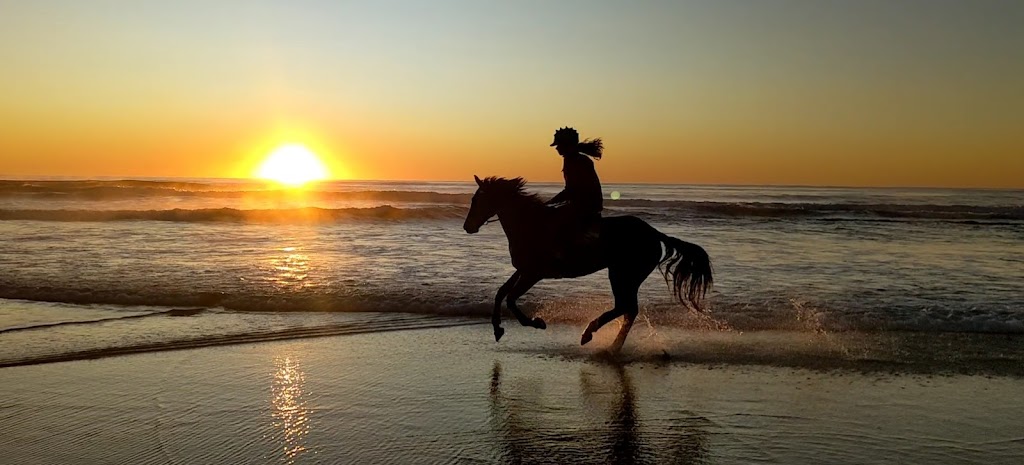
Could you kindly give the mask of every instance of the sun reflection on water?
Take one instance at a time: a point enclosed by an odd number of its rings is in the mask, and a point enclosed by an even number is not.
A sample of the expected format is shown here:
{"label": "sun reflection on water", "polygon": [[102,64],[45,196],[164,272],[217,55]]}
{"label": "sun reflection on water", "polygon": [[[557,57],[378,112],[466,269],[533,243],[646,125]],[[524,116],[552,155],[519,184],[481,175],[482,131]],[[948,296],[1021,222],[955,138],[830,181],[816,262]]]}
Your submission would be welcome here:
{"label": "sun reflection on water", "polygon": [[307,393],[304,389],[305,376],[298,362],[292,358],[287,356],[274,358],[276,369],[272,384],[273,424],[275,432],[282,442],[283,462],[289,464],[294,463],[297,458],[307,451],[305,440],[309,432],[309,410],[307,404]]}
{"label": "sun reflection on water", "polygon": [[312,257],[303,252],[299,248],[290,246],[278,249],[279,253],[270,257],[264,266],[264,279],[276,287],[293,289],[317,286],[316,279],[311,279],[312,265]]}
{"label": "sun reflection on water", "polygon": [[283,257],[272,260],[273,268],[278,271],[277,282],[283,284],[301,285],[304,280],[308,277],[309,263],[309,258],[306,254],[291,253]]}

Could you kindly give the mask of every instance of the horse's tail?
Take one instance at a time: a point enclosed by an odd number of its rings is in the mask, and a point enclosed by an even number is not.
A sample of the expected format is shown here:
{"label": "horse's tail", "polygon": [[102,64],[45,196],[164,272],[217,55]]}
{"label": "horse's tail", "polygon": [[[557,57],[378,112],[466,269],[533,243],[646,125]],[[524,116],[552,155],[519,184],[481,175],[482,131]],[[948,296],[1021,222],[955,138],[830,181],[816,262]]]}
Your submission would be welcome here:
{"label": "horse's tail", "polygon": [[682,303],[692,305],[696,310],[701,310],[701,304],[707,292],[713,286],[713,271],[711,262],[708,254],[701,246],[660,233],[660,241],[665,245],[666,253],[658,265],[668,284],[670,274],[672,279],[671,288],[674,296]]}

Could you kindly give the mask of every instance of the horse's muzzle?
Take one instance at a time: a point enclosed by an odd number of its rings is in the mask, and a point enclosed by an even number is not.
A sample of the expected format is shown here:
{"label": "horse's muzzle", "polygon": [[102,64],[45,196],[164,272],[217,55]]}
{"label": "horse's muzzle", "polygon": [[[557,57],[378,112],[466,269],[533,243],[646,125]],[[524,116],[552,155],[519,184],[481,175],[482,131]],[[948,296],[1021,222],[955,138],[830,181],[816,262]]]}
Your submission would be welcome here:
{"label": "horse's muzzle", "polygon": [[466,224],[464,224],[464,229],[467,233],[472,234],[474,234],[478,232],[480,228],[479,226],[472,225]]}

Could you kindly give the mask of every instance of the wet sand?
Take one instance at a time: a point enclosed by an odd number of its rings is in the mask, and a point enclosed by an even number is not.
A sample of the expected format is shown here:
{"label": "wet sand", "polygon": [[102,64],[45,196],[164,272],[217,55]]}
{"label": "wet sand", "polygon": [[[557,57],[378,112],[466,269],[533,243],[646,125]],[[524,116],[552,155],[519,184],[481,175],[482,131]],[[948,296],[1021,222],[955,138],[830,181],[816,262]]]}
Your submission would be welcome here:
{"label": "wet sand", "polygon": [[[503,342],[495,345],[486,324],[458,327],[360,334],[162,352],[0,369],[0,454],[3,463],[600,463],[1021,463],[1024,452],[1024,378],[986,374],[930,374],[893,368],[899,364],[825,368],[797,361],[814,356],[813,340],[795,342],[794,363],[760,364],[754,355],[710,359],[710,351],[688,353],[685,344],[671,342],[669,360],[662,359],[662,343],[653,344],[640,333],[627,345],[628,353],[616,362],[592,355],[595,349],[575,347],[579,328],[555,325],[543,332],[511,326]],[[746,349],[718,341],[724,351],[740,354],[772,346],[761,341]],[[658,340],[677,341],[676,334],[659,334]],[[603,334],[594,342],[603,344],[611,334]]]}

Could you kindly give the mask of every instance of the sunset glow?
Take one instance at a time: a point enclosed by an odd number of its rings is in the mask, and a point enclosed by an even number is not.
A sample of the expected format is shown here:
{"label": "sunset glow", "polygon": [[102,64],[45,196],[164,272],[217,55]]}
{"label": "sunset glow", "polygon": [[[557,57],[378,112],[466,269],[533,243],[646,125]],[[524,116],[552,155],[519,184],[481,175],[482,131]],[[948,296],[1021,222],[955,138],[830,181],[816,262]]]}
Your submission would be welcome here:
{"label": "sunset glow", "polygon": [[268,155],[259,167],[256,174],[258,178],[274,181],[291,186],[300,186],[309,182],[328,179],[330,175],[326,167],[314,153],[304,146],[299,144],[287,144],[281,146]]}
{"label": "sunset glow", "polygon": [[756,2],[474,2],[311,2],[310,7],[260,0],[233,9],[214,2],[151,2],[127,8],[108,3],[55,0],[51,2],[7,2],[0,17],[0,53],[9,72],[0,74],[1,88],[18,90],[0,99],[0,176],[252,177],[262,158],[284,141],[300,142],[314,152],[328,171],[274,172],[266,177],[294,184],[328,174],[331,179],[468,180],[474,175],[522,176],[532,181],[562,182],[561,162],[548,144],[556,127],[579,128],[582,137],[603,137],[608,150],[598,169],[602,182],[767,185],[1024,187],[1024,138],[1019,137],[1023,60],[1018,60],[1024,2],[795,2],[791,0]]}

